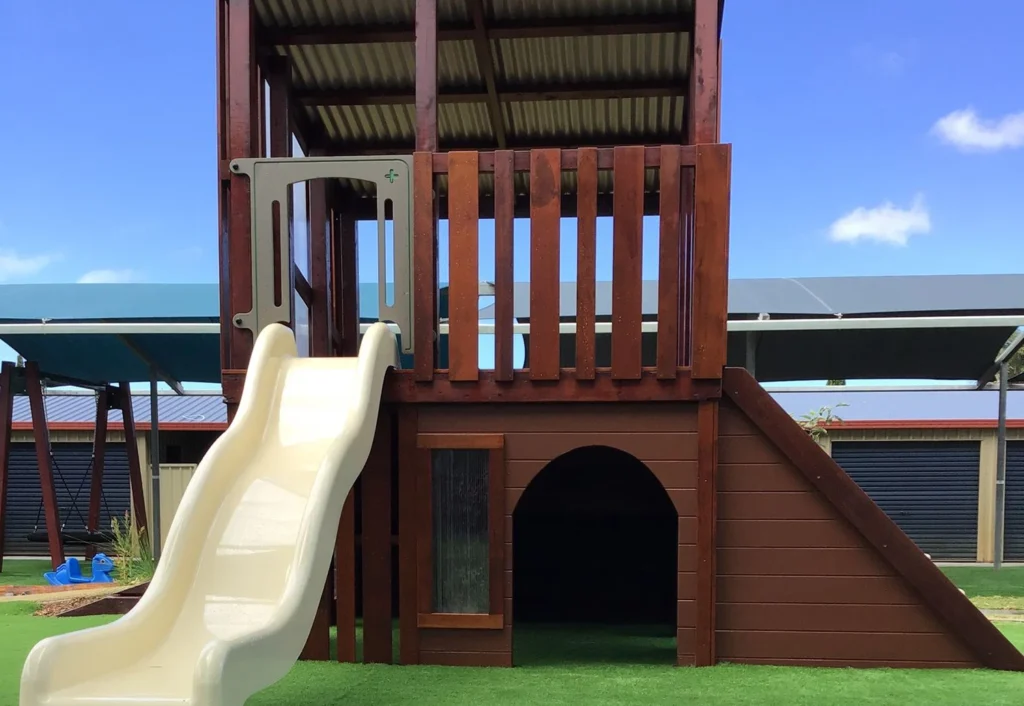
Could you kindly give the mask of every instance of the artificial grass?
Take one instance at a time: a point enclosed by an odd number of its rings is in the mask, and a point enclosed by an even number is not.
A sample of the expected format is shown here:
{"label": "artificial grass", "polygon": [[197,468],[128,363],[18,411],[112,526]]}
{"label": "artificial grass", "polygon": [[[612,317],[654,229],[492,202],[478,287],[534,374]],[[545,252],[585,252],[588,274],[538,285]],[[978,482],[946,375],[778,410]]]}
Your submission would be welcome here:
{"label": "artificial grass", "polygon": [[5,558],[3,562],[3,570],[0,574],[0,586],[8,585],[15,586],[41,585],[46,583],[43,574],[52,570],[52,563],[47,559],[43,560],[31,559],[15,559]]}
{"label": "artificial grass", "polygon": [[[473,706],[533,704],[599,706],[630,703],[675,704],[797,706],[923,703],[935,706],[977,703],[980,697],[989,706],[1020,704],[1024,675],[983,670],[810,669],[724,665],[708,669],[670,667],[674,644],[668,632],[639,629],[523,629],[516,632],[516,661],[523,666],[512,669],[417,667],[299,662],[281,682],[249,699],[249,706],[296,706],[310,704]],[[42,637],[112,621],[114,617],[74,618],[45,618],[32,616],[35,604],[20,602],[0,605],[0,706],[16,705],[21,668],[27,652]],[[999,626],[1019,648],[1024,648],[1024,625],[1006,624]]]}
{"label": "artificial grass", "polygon": [[998,571],[990,567],[961,566],[963,567],[945,567],[942,571],[981,609],[1003,609],[1024,610],[1024,566],[1001,567]]}

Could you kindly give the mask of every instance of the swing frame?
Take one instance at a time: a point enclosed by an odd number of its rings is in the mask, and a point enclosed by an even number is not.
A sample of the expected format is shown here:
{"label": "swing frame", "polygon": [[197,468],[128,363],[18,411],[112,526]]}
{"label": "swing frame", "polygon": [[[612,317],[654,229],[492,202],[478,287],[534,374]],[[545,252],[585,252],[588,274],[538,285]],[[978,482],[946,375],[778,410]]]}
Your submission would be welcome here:
{"label": "swing frame", "polygon": [[[103,477],[108,429],[108,414],[111,409],[119,409],[122,415],[129,472],[131,506],[134,525],[140,533],[145,531],[147,521],[141,468],[130,388],[127,382],[102,386],[97,390],[95,430],[92,461],[88,475],[90,488],[85,532],[78,535],[81,542],[70,536],[78,533],[64,529],[57,497],[56,480],[65,481],[53,458],[45,405],[43,378],[37,363],[28,360],[23,368],[18,368],[11,362],[4,362],[0,368],[0,571],[3,571],[3,554],[13,417],[13,403],[16,392],[23,387],[29,401],[42,499],[42,513],[45,517],[45,533],[35,531],[31,534],[48,543],[51,562],[54,569],[66,561],[64,546],[69,543],[86,543],[86,557],[91,558],[96,553],[96,545],[88,540],[95,540],[101,534],[98,527],[104,503]],[[74,494],[69,512],[77,509],[77,501],[82,489],[80,485],[78,492]]]}

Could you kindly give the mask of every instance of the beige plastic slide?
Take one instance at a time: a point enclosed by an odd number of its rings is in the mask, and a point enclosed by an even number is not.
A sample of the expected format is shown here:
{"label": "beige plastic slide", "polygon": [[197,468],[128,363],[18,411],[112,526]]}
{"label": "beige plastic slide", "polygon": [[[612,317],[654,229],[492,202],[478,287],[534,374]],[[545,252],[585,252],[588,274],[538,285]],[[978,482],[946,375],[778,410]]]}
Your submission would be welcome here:
{"label": "beige plastic slide", "polygon": [[293,332],[282,324],[268,327],[257,337],[237,416],[198,466],[171,525],[164,552],[150,586],[135,608],[111,624],[45,639],[36,645],[23,665],[20,706],[121,706],[138,705],[241,706],[249,696],[281,679],[294,664],[309,634],[332,557],[342,505],[371,452],[385,371],[397,365],[397,341],[386,325],[378,322],[365,333],[357,358],[299,358]]}

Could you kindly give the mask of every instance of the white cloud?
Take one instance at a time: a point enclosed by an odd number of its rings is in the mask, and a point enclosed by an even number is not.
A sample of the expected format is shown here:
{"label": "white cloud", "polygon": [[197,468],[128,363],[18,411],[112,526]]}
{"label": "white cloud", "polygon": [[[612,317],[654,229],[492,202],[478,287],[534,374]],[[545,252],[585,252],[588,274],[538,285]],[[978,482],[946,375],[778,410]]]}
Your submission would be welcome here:
{"label": "white cloud", "polygon": [[140,281],[141,277],[136,271],[128,269],[117,270],[113,269],[98,269],[87,272],[78,279],[78,283],[127,283]]}
{"label": "white cloud", "polygon": [[979,117],[973,108],[969,108],[954,111],[939,119],[932,128],[932,133],[944,142],[967,152],[991,152],[1024,147],[1024,112],[1009,114],[997,120],[985,120]]}
{"label": "white cloud", "polygon": [[23,256],[12,250],[0,250],[0,282],[6,282],[11,280],[34,275],[38,273],[54,262],[55,258],[50,255]]}
{"label": "white cloud", "polygon": [[841,217],[832,223],[829,232],[830,238],[837,242],[850,242],[871,241],[893,245],[905,246],[913,235],[928,233],[931,229],[930,217],[923,196],[919,194],[914,199],[909,208],[899,208],[889,201],[872,208],[859,207]]}

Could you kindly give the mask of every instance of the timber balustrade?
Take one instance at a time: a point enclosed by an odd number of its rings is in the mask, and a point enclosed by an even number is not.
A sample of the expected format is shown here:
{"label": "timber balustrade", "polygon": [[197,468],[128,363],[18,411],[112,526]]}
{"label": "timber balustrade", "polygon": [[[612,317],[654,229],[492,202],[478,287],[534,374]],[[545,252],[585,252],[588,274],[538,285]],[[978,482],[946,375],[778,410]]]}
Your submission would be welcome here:
{"label": "timber balustrade", "polygon": [[[440,180],[447,179],[448,251],[448,379],[456,383],[479,380],[480,292],[479,218],[494,217],[494,380],[510,382],[514,378],[513,347],[516,323],[513,294],[513,221],[518,213],[529,216],[529,320],[526,376],[541,383],[569,376],[586,381],[598,376],[598,330],[607,331],[607,323],[596,318],[597,217],[610,212],[612,219],[612,275],[609,376],[618,380],[635,380],[648,373],[667,380],[689,372],[694,378],[719,379],[726,361],[727,279],[730,160],[730,145],[712,145],[482,151],[414,154],[414,225],[415,377],[422,382],[434,379],[440,333],[437,268],[439,203],[435,197]],[[576,217],[575,367],[562,368],[560,245],[564,217]],[[658,215],[658,249],[656,364],[652,370],[643,368],[642,339],[653,323],[644,320],[642,305],[643,216]]]}

